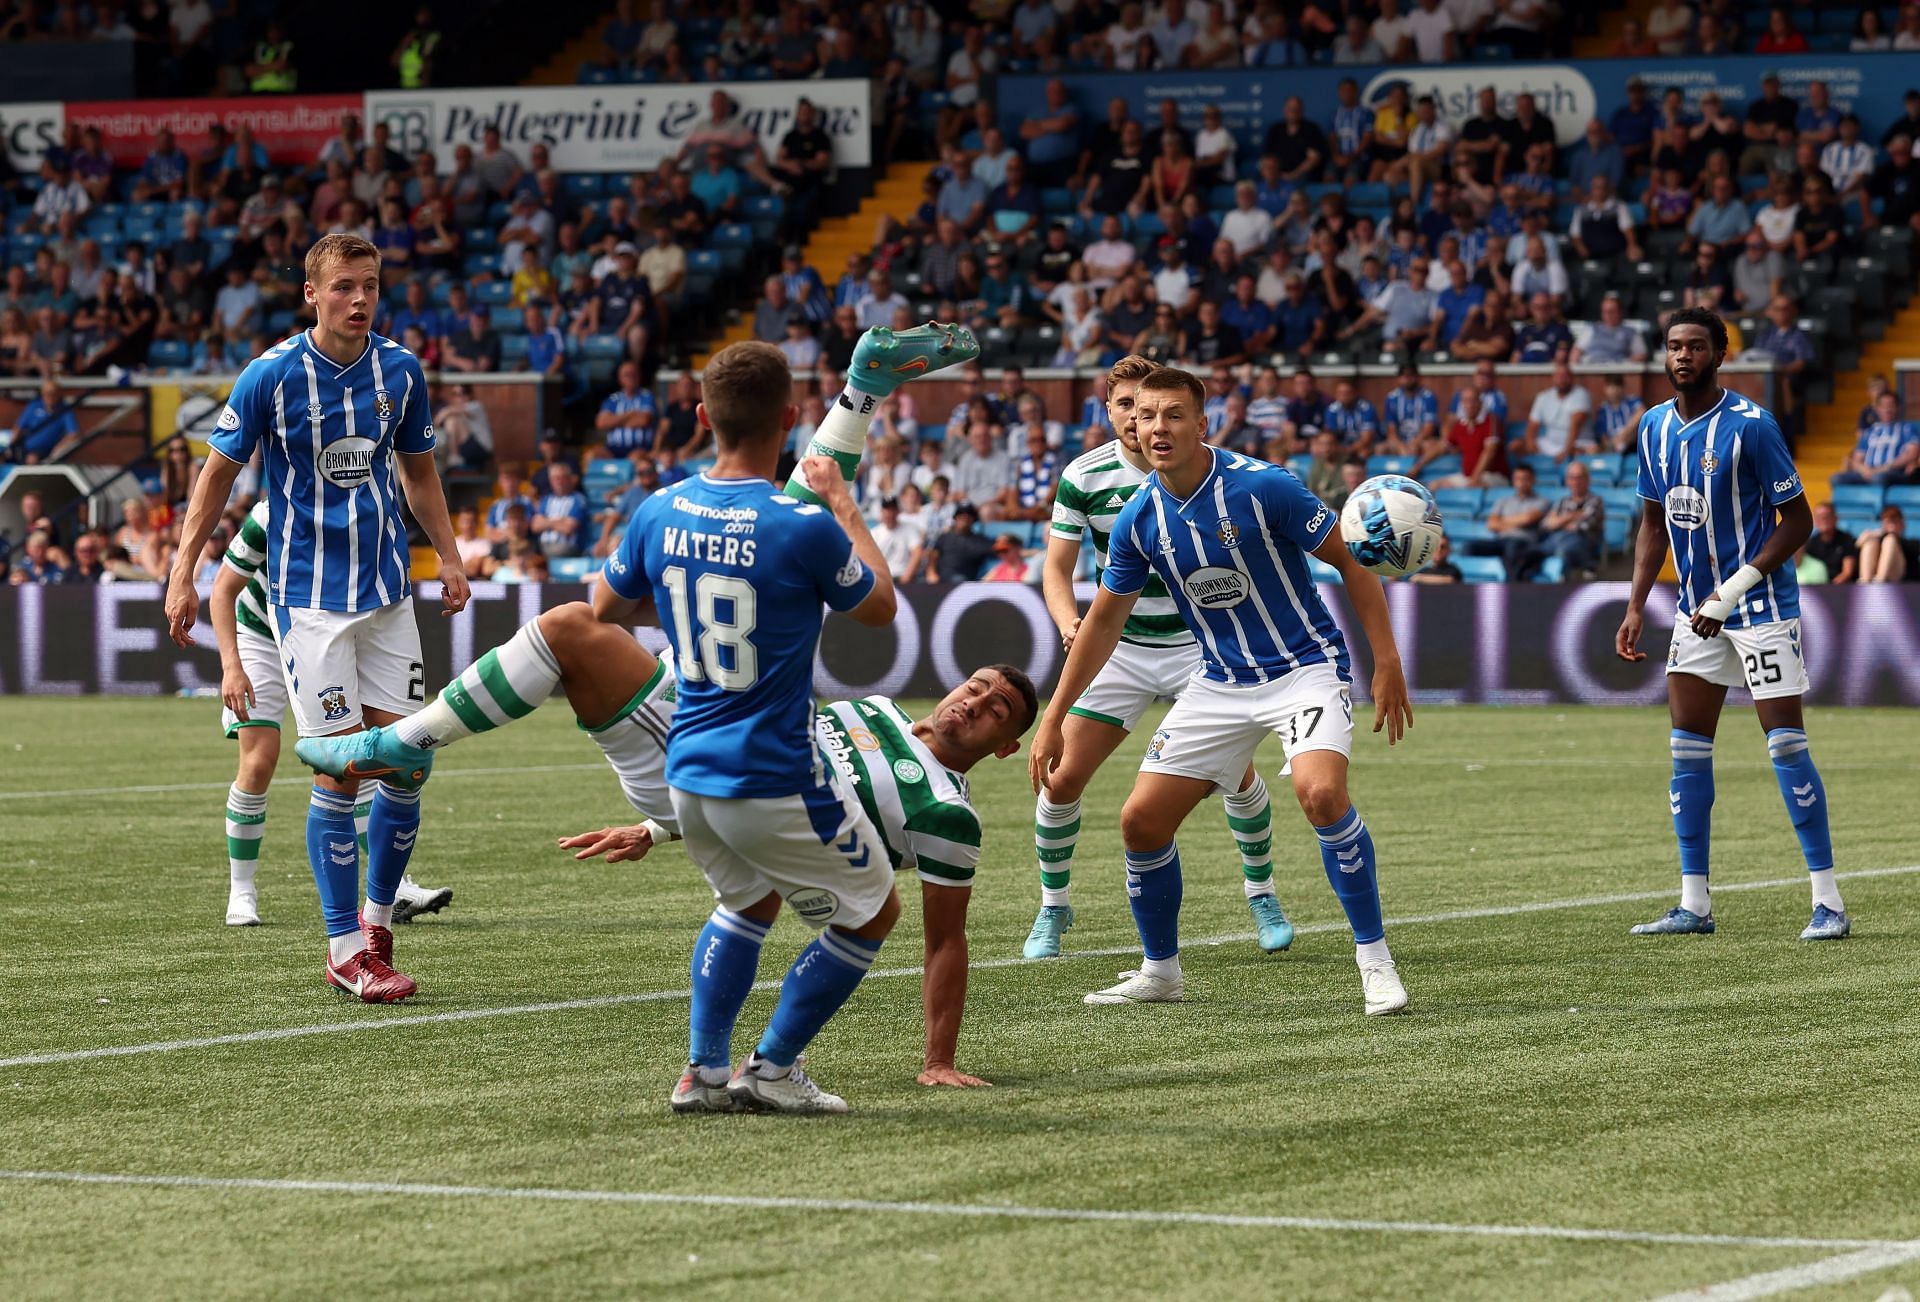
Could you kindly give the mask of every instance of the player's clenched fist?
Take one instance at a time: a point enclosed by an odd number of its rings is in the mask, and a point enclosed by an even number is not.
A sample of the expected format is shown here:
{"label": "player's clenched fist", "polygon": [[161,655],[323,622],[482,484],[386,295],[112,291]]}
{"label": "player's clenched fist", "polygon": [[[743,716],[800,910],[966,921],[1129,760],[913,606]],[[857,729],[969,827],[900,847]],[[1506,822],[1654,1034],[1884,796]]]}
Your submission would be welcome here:
{"label": "player's clenched fist", "polygon": [[836,509],[850,498],[849,488],[838,463],[832,457],[818,455],[806,457],[800,461],[798,469],[806,483],[829,509]]}

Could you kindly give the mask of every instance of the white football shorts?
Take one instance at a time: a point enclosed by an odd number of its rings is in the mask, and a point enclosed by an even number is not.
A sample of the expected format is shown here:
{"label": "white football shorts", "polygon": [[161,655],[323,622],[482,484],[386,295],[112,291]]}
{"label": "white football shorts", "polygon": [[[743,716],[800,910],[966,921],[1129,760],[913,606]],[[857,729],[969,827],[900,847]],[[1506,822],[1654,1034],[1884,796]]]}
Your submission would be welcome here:
{"label": "white football shorts", "polygon": [[776,891],[802,920],[817,929],[831,925],[855,930],[873,919],[883,908],[893,888],[894,873],[885,844],[858,802],[829,764],[827,783],[801,795],[766,798],[720,798],[672,789],[673,804],[689,856],[701,867],[719,903],[738,912],[746,909]]}
{"label": "white football shorts", "polygon": [[1152,703],[1177,699],[1201,664],[1201,652],[1197,642],[1167,647],[1148,647],[1121,640],[1089,686],[1070,709],[1069,713],[1131,731]]}
{"label": "white football shorts", "polygon": [[410,596],[389,605],[358,613],[275,606],[269,608],[285,673],[297,729],[301,736],[329,735],[353,730],[364,723],[363,709],[372,708],[399,716],[414,712],[425,702],[425,685],[419,633]]}
{"label": "white football shorts", "polygon": [[248,711],[248,719],[242,722],[232,710],[223,707],[221,724],[224,736],[234,740],[241,729],[252,727],[270,728],[279,732],[288,703],[288,691],[284,668],[275,642],[243,627],[238,630],[237,640],[239,659],[252,687],[253,699]]}
{"label": "white football shorts", "polygon": [[611,721],[598,726],[578,725],[596,740],[619,780],[625,798],[636,811],[671,831],[679,831],[671,792],[665,779],[666,743],[677,699],[677,684],[668,659],[663,657],[655,672],[637,692],[630,703]]}
{"label": "white football shorts", "polygon": [[1182,692],[1151,739],[1140,770],[1214,781],[1223,791],[1238,791],[1258,745],[1271,733],[1281,741],[1289,766],[1297,755],[1310,751],[1335,751],[1350,757],[1352,740],[1351,688],[1332,664],[1315,664],[1296,669],[1267,684],[1236,687],[1197,676]]}
{"label": "white football shorts", "polygon": [[1692,631],[1690,616],[1677,616],[1666,668],[1668,674],[1688,674],[1725,687],[1745,687],[1756,700],[1805,695],[1810,688],[1797,617],[1742,629],[1724,629],[1716,638],[1702,638]]}

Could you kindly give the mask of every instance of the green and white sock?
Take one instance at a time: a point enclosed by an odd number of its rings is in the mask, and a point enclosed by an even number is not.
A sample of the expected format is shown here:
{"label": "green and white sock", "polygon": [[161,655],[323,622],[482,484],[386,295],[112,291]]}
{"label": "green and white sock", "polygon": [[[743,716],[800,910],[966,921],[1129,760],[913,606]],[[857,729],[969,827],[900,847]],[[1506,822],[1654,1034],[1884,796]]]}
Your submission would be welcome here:
{"label": "green and white sock", "polygon": [[230,786],[225,815],[231,889],[253,889],[266,816],[267,796],[265,792],[251,793],[242,790],[237,783]]}
{"label": "green and white sock", "polygon": [[1063,906],[1069,904],[1072,862],[1081,826],[1081,802],[1077,800],[1056,805],[1043,794],[1037,799],[1035,815],[1035,844],[1042,885],[1043,906]]}
{"label": "green and white sock", "polygon": [[357,796],[353,812],[357,845],[362,863],[366,860],[368,853],[367,836],[372,800],[372,794]]}
{"label": "green and white sock", "polygon": [[1239,850],[1244,881],[1243,888],[1248,898],[1273,894],[1271,847],[1271,810],[1269,794],[1263,779],[1256,773],[1251,785],[1240,792],[1227,795],[1224,800],[1228,823]]}
{"label": "green and white sock", "polygon": [[[843,388],[814,432],[803,456],[827,455],[839,464],[844,481],[854,483],[865,450],[872,417],[882,399],[849,386]],[[798,500],[817,503],[820,499],[806,484],[797,468],[783,491]]]}
{"label": "green and white sock", "polygon": [[548,699],[561,679],[561,669],[536,620],[523,625],[509,641],[483,654],[423,708],[392,726],[400,742],[431,751],[478,733],[489,731],[529,714]]}

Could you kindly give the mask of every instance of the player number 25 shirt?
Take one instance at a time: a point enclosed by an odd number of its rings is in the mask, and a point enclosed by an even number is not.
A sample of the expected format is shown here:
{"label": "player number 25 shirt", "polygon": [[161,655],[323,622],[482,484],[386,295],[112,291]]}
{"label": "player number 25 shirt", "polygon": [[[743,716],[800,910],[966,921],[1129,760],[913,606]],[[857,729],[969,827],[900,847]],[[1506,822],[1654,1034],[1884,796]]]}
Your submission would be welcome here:
{"label": "player number 25 shirt", "polygon": [[262,455],[261,478],[269,508],[266,563],[261,571],[271,605],[352,612],[388,606],[409,596],[409,558],[393,453],[429,453],[434,447],[427,386],[417,357],[400,345],[374,333],[363,355],[344,368],[319,351],[304,332],[271,347],[242,371],[208,441],[219,454],[244,466],[258,445]]}
{"label": "player number 25 shirt", "polygon": [[[1800,476],[1773,415],[1729,389],[1708,413],[1684,422],[1671,399],[1644,412],[1639,427],[1640,460],[1637,492],[1642,499],[1662,504],[1679,581],[1678,613],[1689,618],[1725,579],[1756,556],[1776,530],[1775,507],[1804,493]],[[1795,567],[1785,563],[1752,589],[1723,626],[1735,630],[1796,618],[1799,613]]]}
{"label": "player number 25 shirt", "polygon": [[1347,651],[1341,633],[1319,595],[1307,564],[1307,553],[1325,542],[1337,526],[1336,515],[1285,468],[1211,447],[1212,469],[1190,498],[1176,498],[1154,473],[1114,522],[1103,586],[1120,596],[1141,593],[1150,575],[1158,575],[1203,649],[1202,677],[1243,687],[1271,682],[1304,665],[1331,663],[1344,681],[1349,678]]}
{"label": "player number 25 shirt", "polygon": [[654,493],[636,510],[603,578],[614,592],[630,600],[652,599],[674,652],[679,698],[668,743],[666,776],[670,786],[699,795],[726,798],[768,798],[800,794],[822,785],[827,770],[814,733],[813,667],[826,606],[844,612],[864,601],[876,581],[842,528],[825,509],[789,498],[764,479],[712,479],[704,474]]}

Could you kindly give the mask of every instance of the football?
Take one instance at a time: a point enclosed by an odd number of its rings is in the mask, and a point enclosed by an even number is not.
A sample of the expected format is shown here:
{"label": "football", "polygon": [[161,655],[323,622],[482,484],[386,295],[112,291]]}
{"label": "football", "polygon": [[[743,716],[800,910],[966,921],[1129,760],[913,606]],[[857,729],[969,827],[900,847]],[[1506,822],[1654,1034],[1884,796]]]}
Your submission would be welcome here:
{"label": "football", "polygon": [[1423,570],[1432,560],[1443,536],[1443,520],[1431,491],[1411,477],[1390,474],[1372,477],[1356,488],[1341,511],[1340,528],[1347,547],[1365,568],[1384,577],[1399,577]]}

